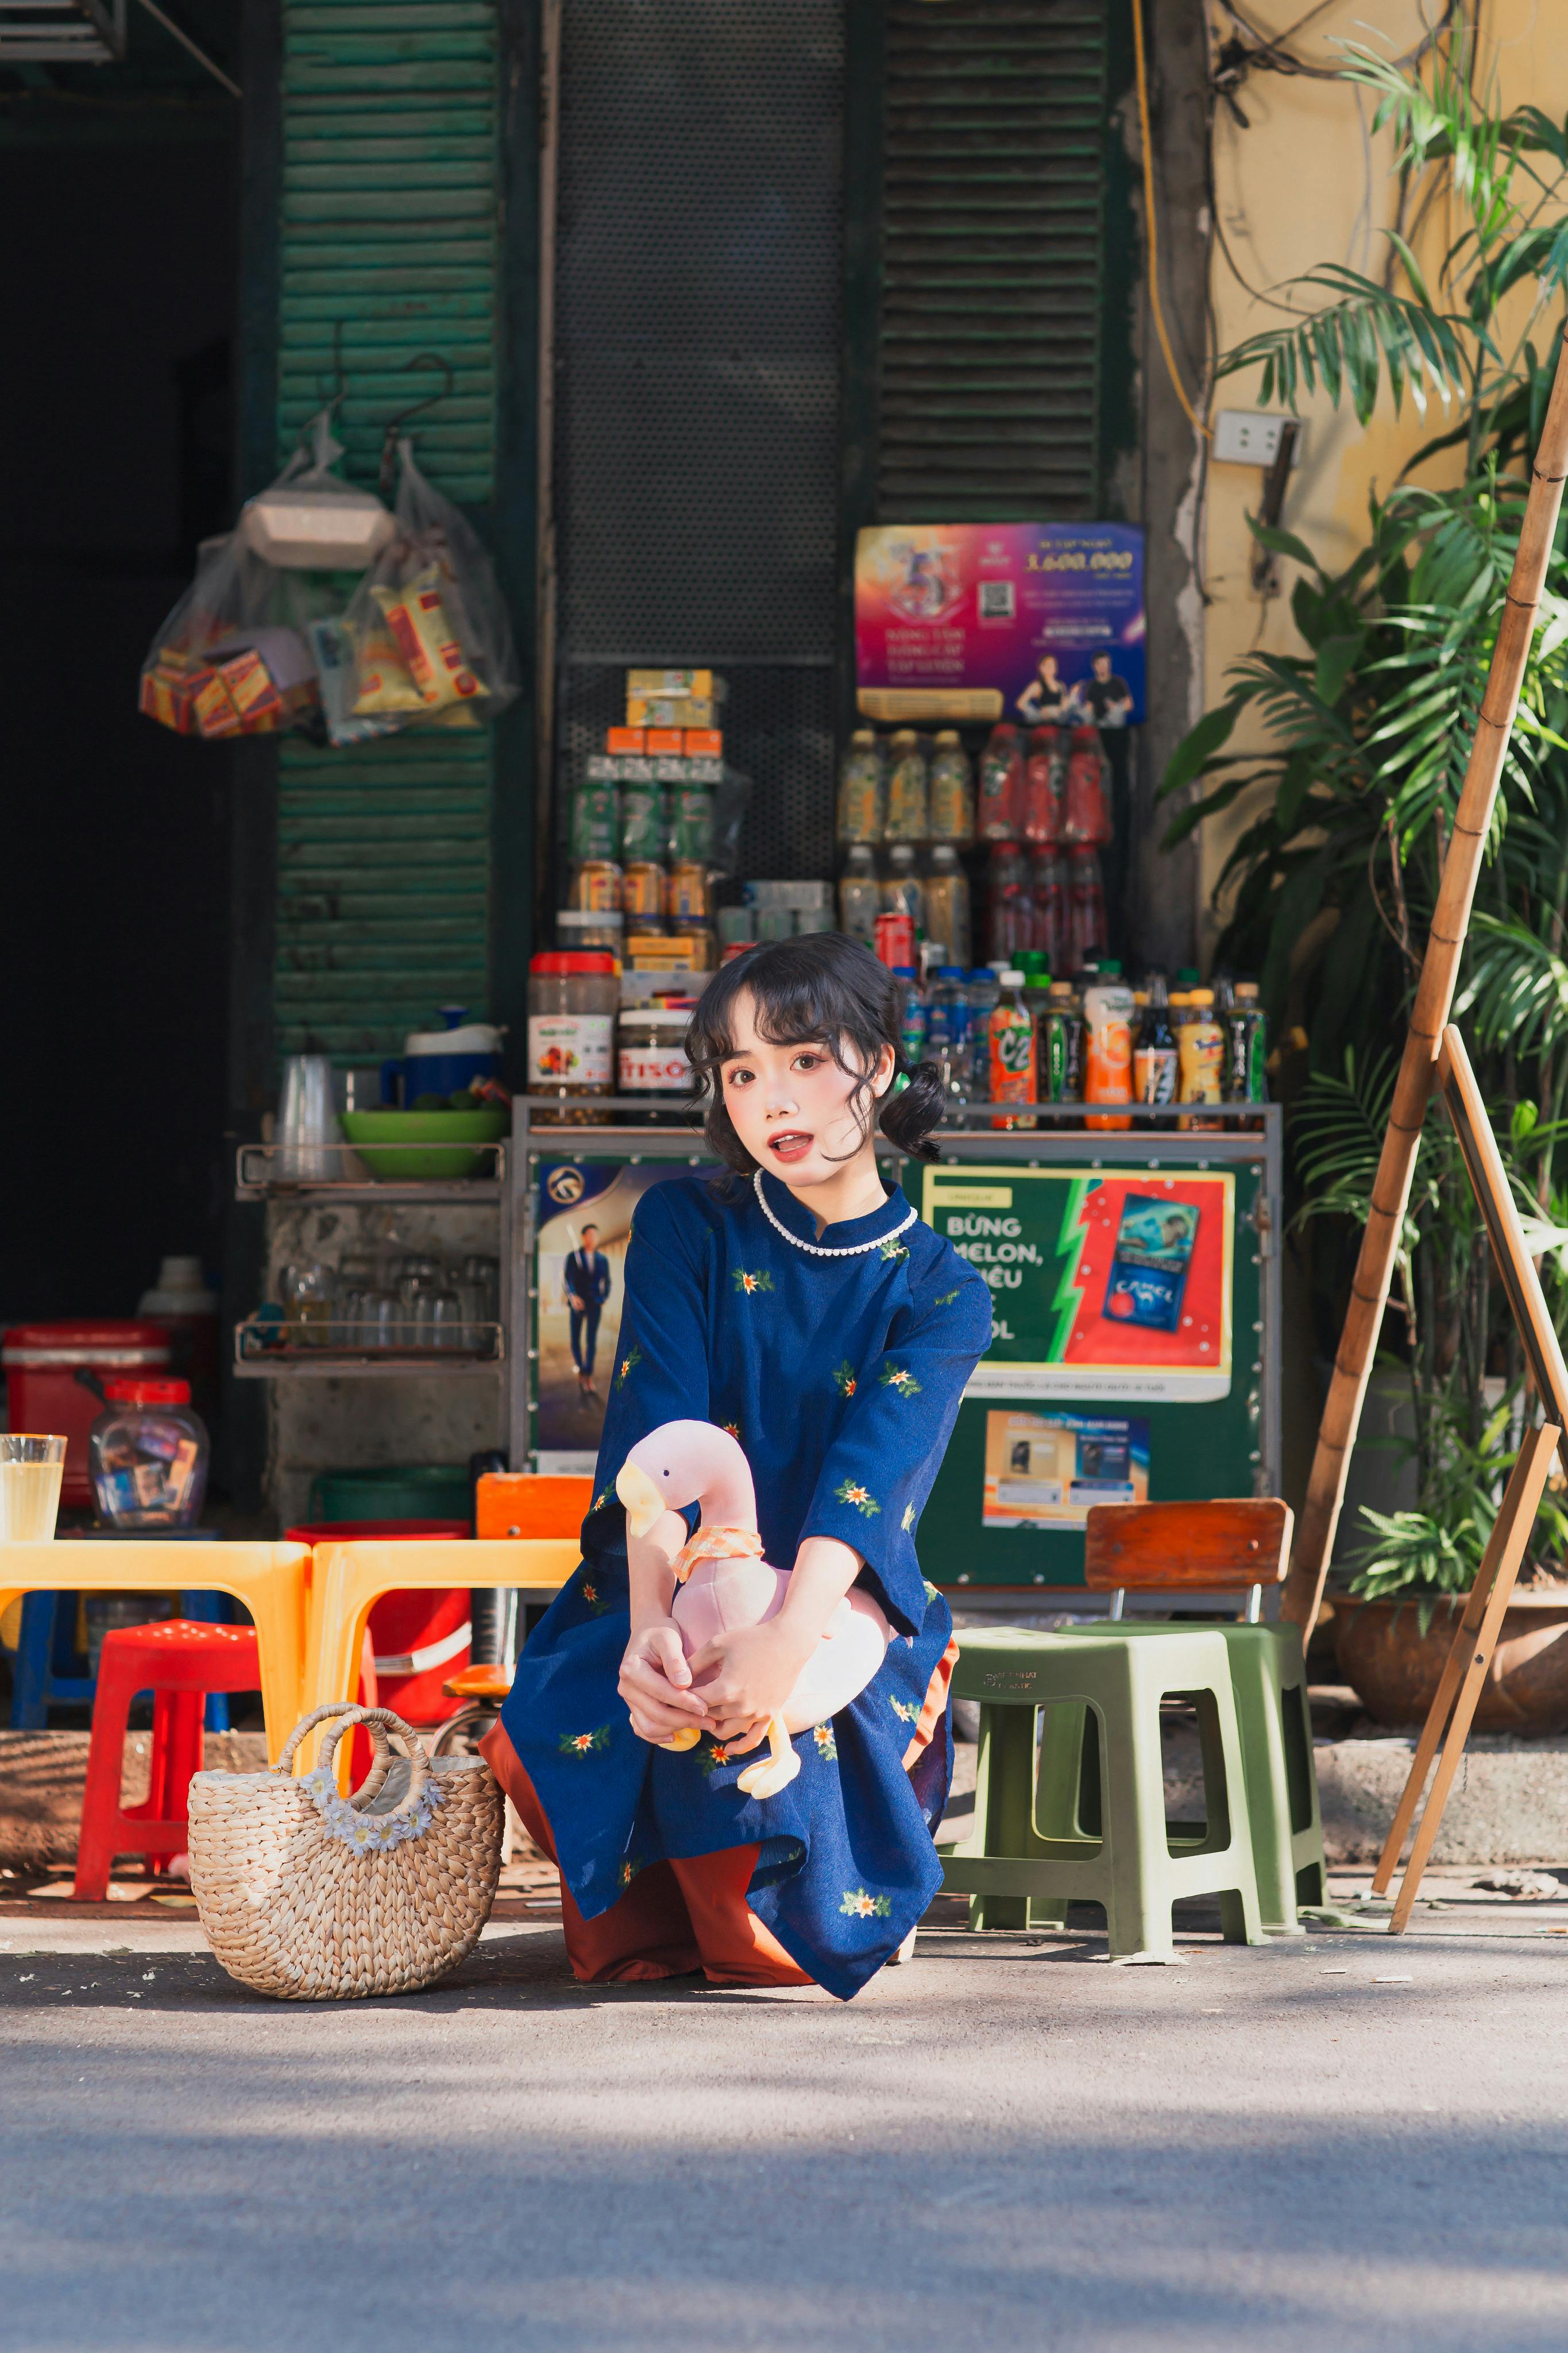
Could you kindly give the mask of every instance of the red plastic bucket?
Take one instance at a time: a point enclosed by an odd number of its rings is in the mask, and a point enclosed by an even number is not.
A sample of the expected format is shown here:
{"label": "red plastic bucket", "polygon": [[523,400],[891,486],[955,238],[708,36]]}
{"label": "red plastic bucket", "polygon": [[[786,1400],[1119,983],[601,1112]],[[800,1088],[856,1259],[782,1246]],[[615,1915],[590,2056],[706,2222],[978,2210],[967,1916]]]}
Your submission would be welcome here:
{"label": "red plastic bucket", "polygon": [[[375,1702],[392,1708],[415,1725],[435,1725],[457,1712],[464,1703],[443,1695],[442,1683],[469,1663],[469,1594],[467,1587],[389,1592],[373,1605],[368,1624],[376,1663]],[[395,1519],[301,1524],[285,1530],[285,1540],[312,1545],[357,1540],[468,1539],[471,1532],[468,1521]]]}

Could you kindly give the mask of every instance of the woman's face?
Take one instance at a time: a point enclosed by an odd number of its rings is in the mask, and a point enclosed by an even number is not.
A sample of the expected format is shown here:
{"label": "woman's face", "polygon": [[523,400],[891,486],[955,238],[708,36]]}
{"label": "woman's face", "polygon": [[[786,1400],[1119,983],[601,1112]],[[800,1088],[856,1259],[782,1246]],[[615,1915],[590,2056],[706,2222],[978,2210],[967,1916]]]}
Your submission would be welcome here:
{"label": "woman's face", "polygon": [[[862,1149],[871,1151],[868,1102],[862,1096],[858,1109],[851,1103],[860,1068],[853,1046],[841,1049],[851,1071],[841,1069],[822,1043],[773,1044],[756,1033],[754,1002],[747,991],[735,1000],[731,1031],[733,1049],[721,1067],[722,1099],[739,1139],[760,1166],[773,1170],[794,1190],[802,1191],[843,1176],[847,1162]],[[893,1050],[886,1046],[870,1075],[870,1095],[880,1098],[892,1082]]]}
{"label": "woman's face", "polygon": [[1038,667],[1039,679],[1045,685],[1054,688],[1058,684],[1057,659],[1053,654],[1047,654],[1042,658]]}

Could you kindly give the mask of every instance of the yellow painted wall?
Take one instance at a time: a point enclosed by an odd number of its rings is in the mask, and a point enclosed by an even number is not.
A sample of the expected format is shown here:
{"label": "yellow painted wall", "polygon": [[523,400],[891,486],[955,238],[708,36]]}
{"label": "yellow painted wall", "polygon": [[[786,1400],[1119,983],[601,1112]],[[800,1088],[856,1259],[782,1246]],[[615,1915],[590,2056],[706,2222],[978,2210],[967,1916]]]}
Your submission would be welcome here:
{"label": "yellow painted wall", "polygon": [[[1376,94],[1351,84],[1253,72],[1237,95],[1251,127],[1240,129],[1223,104],[1215,110],[1215,167],[1217,219],[1238,271],[1258,292],[1287,296],[1283,282],[1321,262],[1338,262],[1381,279],[1397,197],[1390,134],[1371,135]],[[1346,562],[1363,543],[1368,491],[1391,486],[1407,458],[1436,428],[1406,404],[1398,418],[1385,393],[1369,427],[1362,429],[1348,404],[1336,413],[1321,396],[1303,398],[1306,453],[1287,493],[1281,523],[1304,539],[1329,569]],[[1250,649],[1300,650],[1288,605],[1296,567],[1281,565],[1283,595],[1265,603],[1249,586],[1252,542],[1244,513],[1259,506],[1263,476],[1254,468],[1214,464],[1208,473],[1204,557],[1209,596],[1204,647],[1205,708],[1222,698],[1227,665]],[[1568,6],[1563,0],[1488,0],[1482,13],[1479,79],[1496,69],[1504,107],[1534,102],[1560,121],[1568,106]],[[1335,37],[1372,47],[1380,35],[1395,56],[1415,46],[1434,11],[1411,0],[1333,0],[1289,44],[1300,56],[1328,68],[1338,62]],[[1216,238],[1212,250],[1212,291],[1221,351],[1283,318],[1240,285]],[[1213,940],[1212,888],[1246,813],[1241,807],[1205,828],[1202,860],[1205,939]],[[1256,0],[1244,13],[1261,32],[1282,33],[1302,14],[1297,0]],[[1211,406],[1257,409],[1258,375],[1244,374],[1221,382]],[[1437,259],[1450,239],[1442,203],[1433,206],[1415,246],[1424,264]],[[1210,0],[1211,53],[1234,33],[1234,20]],[[1430,465],[1420,479],[1436,484],[1443,475]]]}

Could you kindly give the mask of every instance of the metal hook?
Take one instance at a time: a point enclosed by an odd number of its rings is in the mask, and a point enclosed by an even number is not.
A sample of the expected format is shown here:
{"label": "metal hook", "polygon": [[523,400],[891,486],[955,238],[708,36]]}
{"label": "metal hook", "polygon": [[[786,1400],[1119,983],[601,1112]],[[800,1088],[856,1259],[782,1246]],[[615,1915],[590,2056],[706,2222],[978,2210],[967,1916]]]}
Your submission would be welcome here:
{"label": "metal hook", "polygon": [[443,372],[445,382],[442,389],[412,405],[391,418],[385,427],[379,470],[379,490],[384,500],[390,494],[399,432],[410,421],[453,394],[455,375],[451,364],[442,355],[426,352],[411,356],[405,364],[405,371],[424,367],[437,367]]}

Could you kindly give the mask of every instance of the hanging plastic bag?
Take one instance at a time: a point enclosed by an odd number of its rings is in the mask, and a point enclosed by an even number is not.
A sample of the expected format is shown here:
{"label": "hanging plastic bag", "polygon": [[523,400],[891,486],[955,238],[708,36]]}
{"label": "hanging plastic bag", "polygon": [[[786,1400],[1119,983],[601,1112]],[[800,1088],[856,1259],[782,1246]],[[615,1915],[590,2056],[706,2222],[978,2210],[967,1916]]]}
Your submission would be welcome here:
{"label": "hanging plastic bag", "polygon": [[310,448],[302,446],[276,481],[247,502],[239,519],[238,533],[249,550],[278,568],[361,572],[393,538],[397,525],[377,495],[347,482],[331,470],[344,450],[331,432],[331,409],[323,409],[306,428]]}
{"label": "hanging plastic bag", "polygon": [[270,733],[312,723],[318,700],[315,665],[295,600],[280,591],[282,576],[247,548],[237,533],[201,543],[194,582],[162,625],[142,667],[138,704],[142,712],[175,732],[215,739]]}
{"label": "hanging plastic bag", "polygon": [[396,533],[364,576],[342,620],[354,657],[354,696],[341,725],[370,721],[392,730],[416,725],[471,726],[494,720],[520,691],[508,618],[489,556],[458,509],[435,491],[416,466],[411,440],[398,443],[400,475],[395,506]]}

